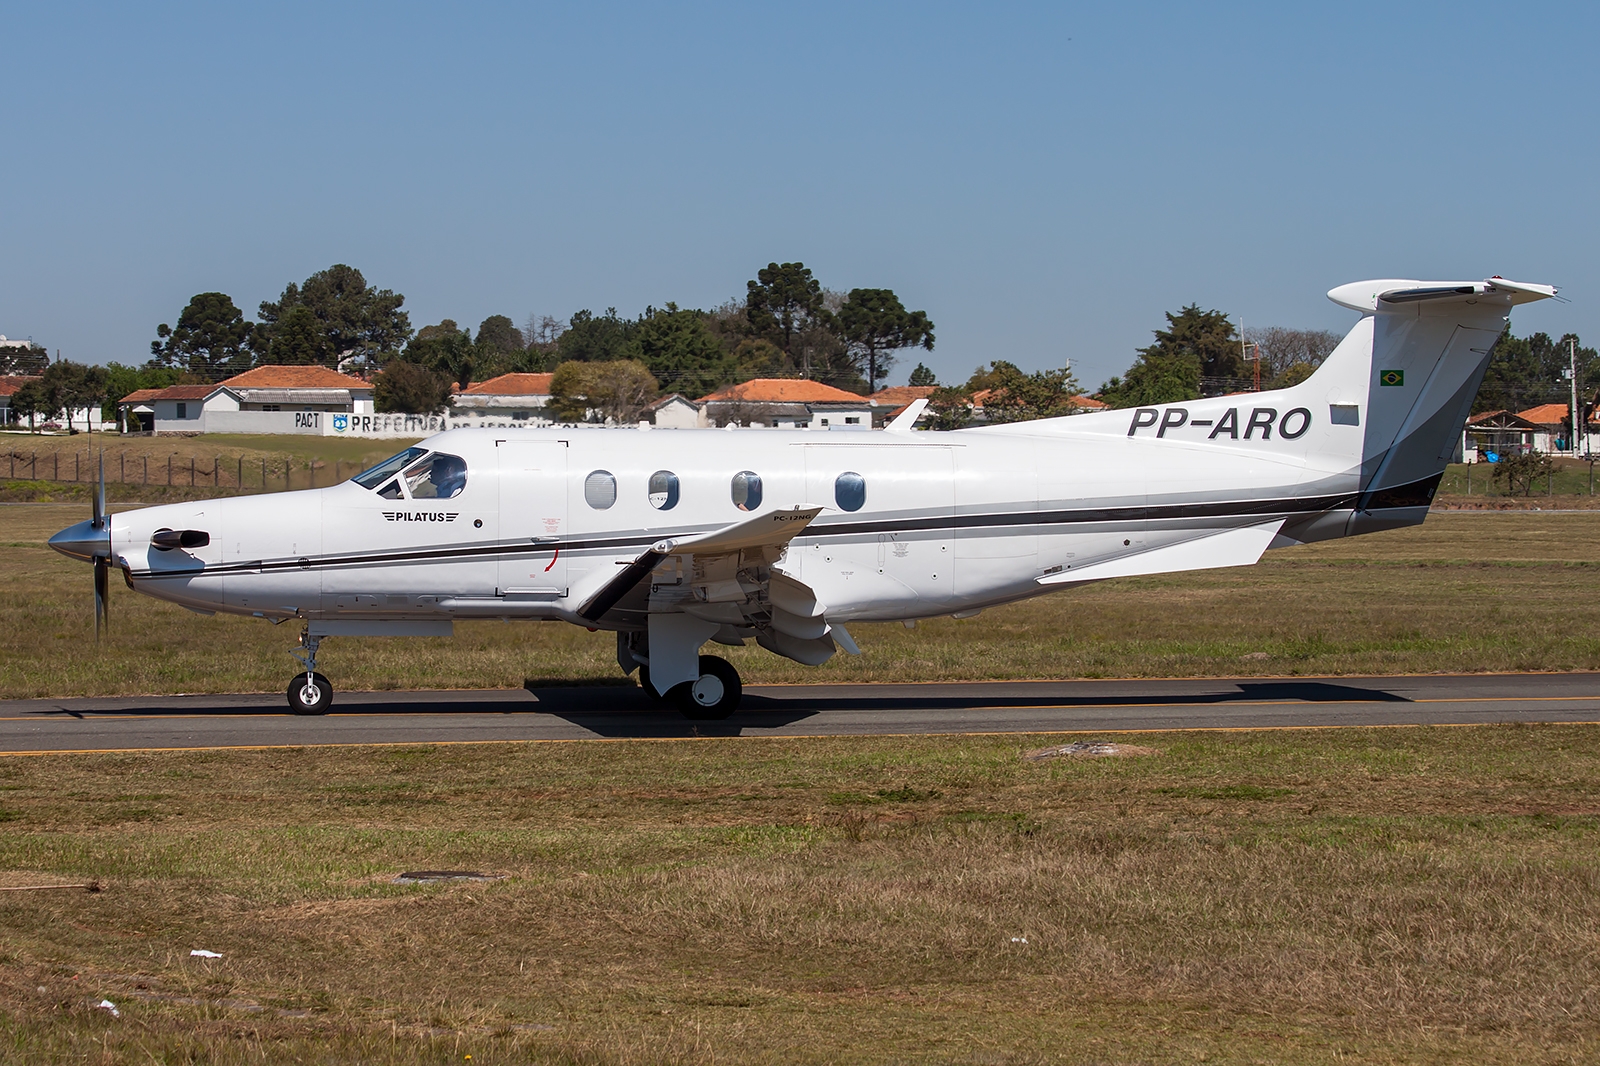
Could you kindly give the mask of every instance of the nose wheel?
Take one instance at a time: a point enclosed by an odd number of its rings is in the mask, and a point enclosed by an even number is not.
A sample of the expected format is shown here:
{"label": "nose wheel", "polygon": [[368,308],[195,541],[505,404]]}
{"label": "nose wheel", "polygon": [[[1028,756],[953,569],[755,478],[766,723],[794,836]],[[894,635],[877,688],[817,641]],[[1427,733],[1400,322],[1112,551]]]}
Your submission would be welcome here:
{"label": "nose wheel", "polygon": [[736,669],[724,659],[714,656],[699,656],[700,675],[696,680],[681,683],[668,691],[666,698],[677,705],[684,717],[693,720],[724,720],[736,711],[742,698],[742,685]]}
{"label": "nose wheel", "polygon": [[287,692],[288,703],[292,713],[296,715],[325,715],[331,706],[333,690],[331,684],[325,676],[315,671],[316,657],[321,638],[311,635],[308,626],[301,636],[301,644],[305,651],[292,653],[305,666],[305,671],[295,676],[290,683]]}
{"label": "nose wheel", "polygon": [[319,673],[298,674],[291,682],[287,692],[288,700],[292,713],[299,715],[321,715],[327,713],[332,701],[332,688],[327,678]]}

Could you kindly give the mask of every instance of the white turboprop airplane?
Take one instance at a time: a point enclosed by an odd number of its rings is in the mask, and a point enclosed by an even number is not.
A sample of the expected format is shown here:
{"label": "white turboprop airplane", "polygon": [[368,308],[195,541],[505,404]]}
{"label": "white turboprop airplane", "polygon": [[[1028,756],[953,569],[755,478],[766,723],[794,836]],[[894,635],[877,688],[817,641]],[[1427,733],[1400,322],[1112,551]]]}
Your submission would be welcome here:
{"label": "white turboprop airplane", "polygon": [[287,696],[296,714],[326,713],[333,689],[315,667],[321,639],[349,635],[449,635],[456,618],[552,619],[616,633],[618,665],[691,718],[724,718],[739,706],[741,681],[727,660],[699,654],[707,640],[737,646],[752,638],[772,652],[812,666],[855,646],[846,623],[974,615],[979,609],[1108,578],[1254,564],[1265,550],[1422,523],[1512,306],[1556,295],[1555,287],[1492,279],[1474,282],[1367,281],[1335,288],[1328,297],[1363,316],[1316,372],[1294,388],[947,432],[911,432],[921,401],[879,433],[695,430],[458,429],[435,436],[332,488],[164,505],[106,516],[103,475],[93,518],[52,536],[51,547],[95,565],[97,625],[103,614],[109,567],[119,568],[130,588],[199,611],[302,620],[301,663]]}

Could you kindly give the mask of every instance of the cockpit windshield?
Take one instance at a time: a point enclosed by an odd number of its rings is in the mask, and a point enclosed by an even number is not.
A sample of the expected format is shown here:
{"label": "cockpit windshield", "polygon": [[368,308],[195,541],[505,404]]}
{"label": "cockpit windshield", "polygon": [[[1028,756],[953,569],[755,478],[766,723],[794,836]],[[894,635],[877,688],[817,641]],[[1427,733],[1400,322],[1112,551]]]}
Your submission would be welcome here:
{"label": "cockpit windshield", "polygon": [[459,495],[464,489],[467,478],[467,465],[460,457],[443,453],[436,453],[407,469],[404,475],[407,490],[413,499],[448,499]]}
{"label": "cockpit windshield", "polygon": [[425,455],[427,450],[414,446],[355,476],[352,480],[366,489],[376,489],[387,478],[393,475],[421,456]]}

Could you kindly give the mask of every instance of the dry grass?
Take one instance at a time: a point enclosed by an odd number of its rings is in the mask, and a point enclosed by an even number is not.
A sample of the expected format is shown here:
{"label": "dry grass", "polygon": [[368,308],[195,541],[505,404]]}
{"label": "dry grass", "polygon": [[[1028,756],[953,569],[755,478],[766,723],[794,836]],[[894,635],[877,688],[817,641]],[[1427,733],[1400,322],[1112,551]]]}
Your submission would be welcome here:
{"label": "dry grass", "polygon": [[83,483],[97,481],[100,458],[103,454],[112,499],[164,500],[166,488],[235,492],[307,487],[334,484],[416,442],[410,439],[396,440],[284,435],[220,435],[124,437],[113,434],[43,435],[0,433],[0,498],[33,499],[50,490],[30,485],[37,481]]}
{"label": "dry grass", "polygon": [[[105,892],[0,893],[0,1046],[29,1061],[572,1062],[1564,1062],[1594,1059],[1600,1032],[1598,731],[1588,726],[1141,735],[1160,754],[1125,758],[1026,760],[1049,737],[695,741],[30,758],[0,760],[0,869],[106,882]],[[401,870],[444,867],[507,873],[503,881],[416,887],[391,883]],[[90,1008],[104,996],[119,1005],[121,1021]],[[224,953],[220,961],[190,959],[197,946]]]}
{"label": "dry grass", "polygon": [[[852,627],[864,656],[839,655],[821,668],[801,667],[752,646],[730,655],[748,681],[859,681],[1048,677],[1329,674],[1600,669],[1600,514],[1436,514],[1422,527],[1273,553],[1254,568],[1113,581],[986,612],[976,619],[927,621],[911,632],[895,624]],[[94,650],[88,568],[58,556],[42,544],[49,534],[83,517],[83,506],[0,505],[0,560],[10,576],[8,594],[0,599],[0,691],[12,696],[281,690],[293,668],[294,626],[220,616],[209,618],[113,587],[111,638]],[[323,651],[323,669],[343,689],[517,687],[530,678],[616,678],[613,637],[559,624],[485,622],[459,622],[455,639],[330,640]]]}

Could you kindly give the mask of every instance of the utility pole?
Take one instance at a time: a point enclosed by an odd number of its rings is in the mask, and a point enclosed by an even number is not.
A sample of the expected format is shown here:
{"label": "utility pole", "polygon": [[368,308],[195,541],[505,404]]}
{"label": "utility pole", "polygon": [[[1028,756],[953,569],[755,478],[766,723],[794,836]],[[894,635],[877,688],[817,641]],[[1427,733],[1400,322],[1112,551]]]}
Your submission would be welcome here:
{"label": "utility pole", "polygon": [[1576,459],[1579,455],[1579,443],[1580,437],[1587,443],[1586,428],[1578,402],[1579,388],[1576,374],[1575,337],[1570,337],[1569,342],[1569,374],[1571,405],[1570,410],[1571,414],[1572,454]]}

